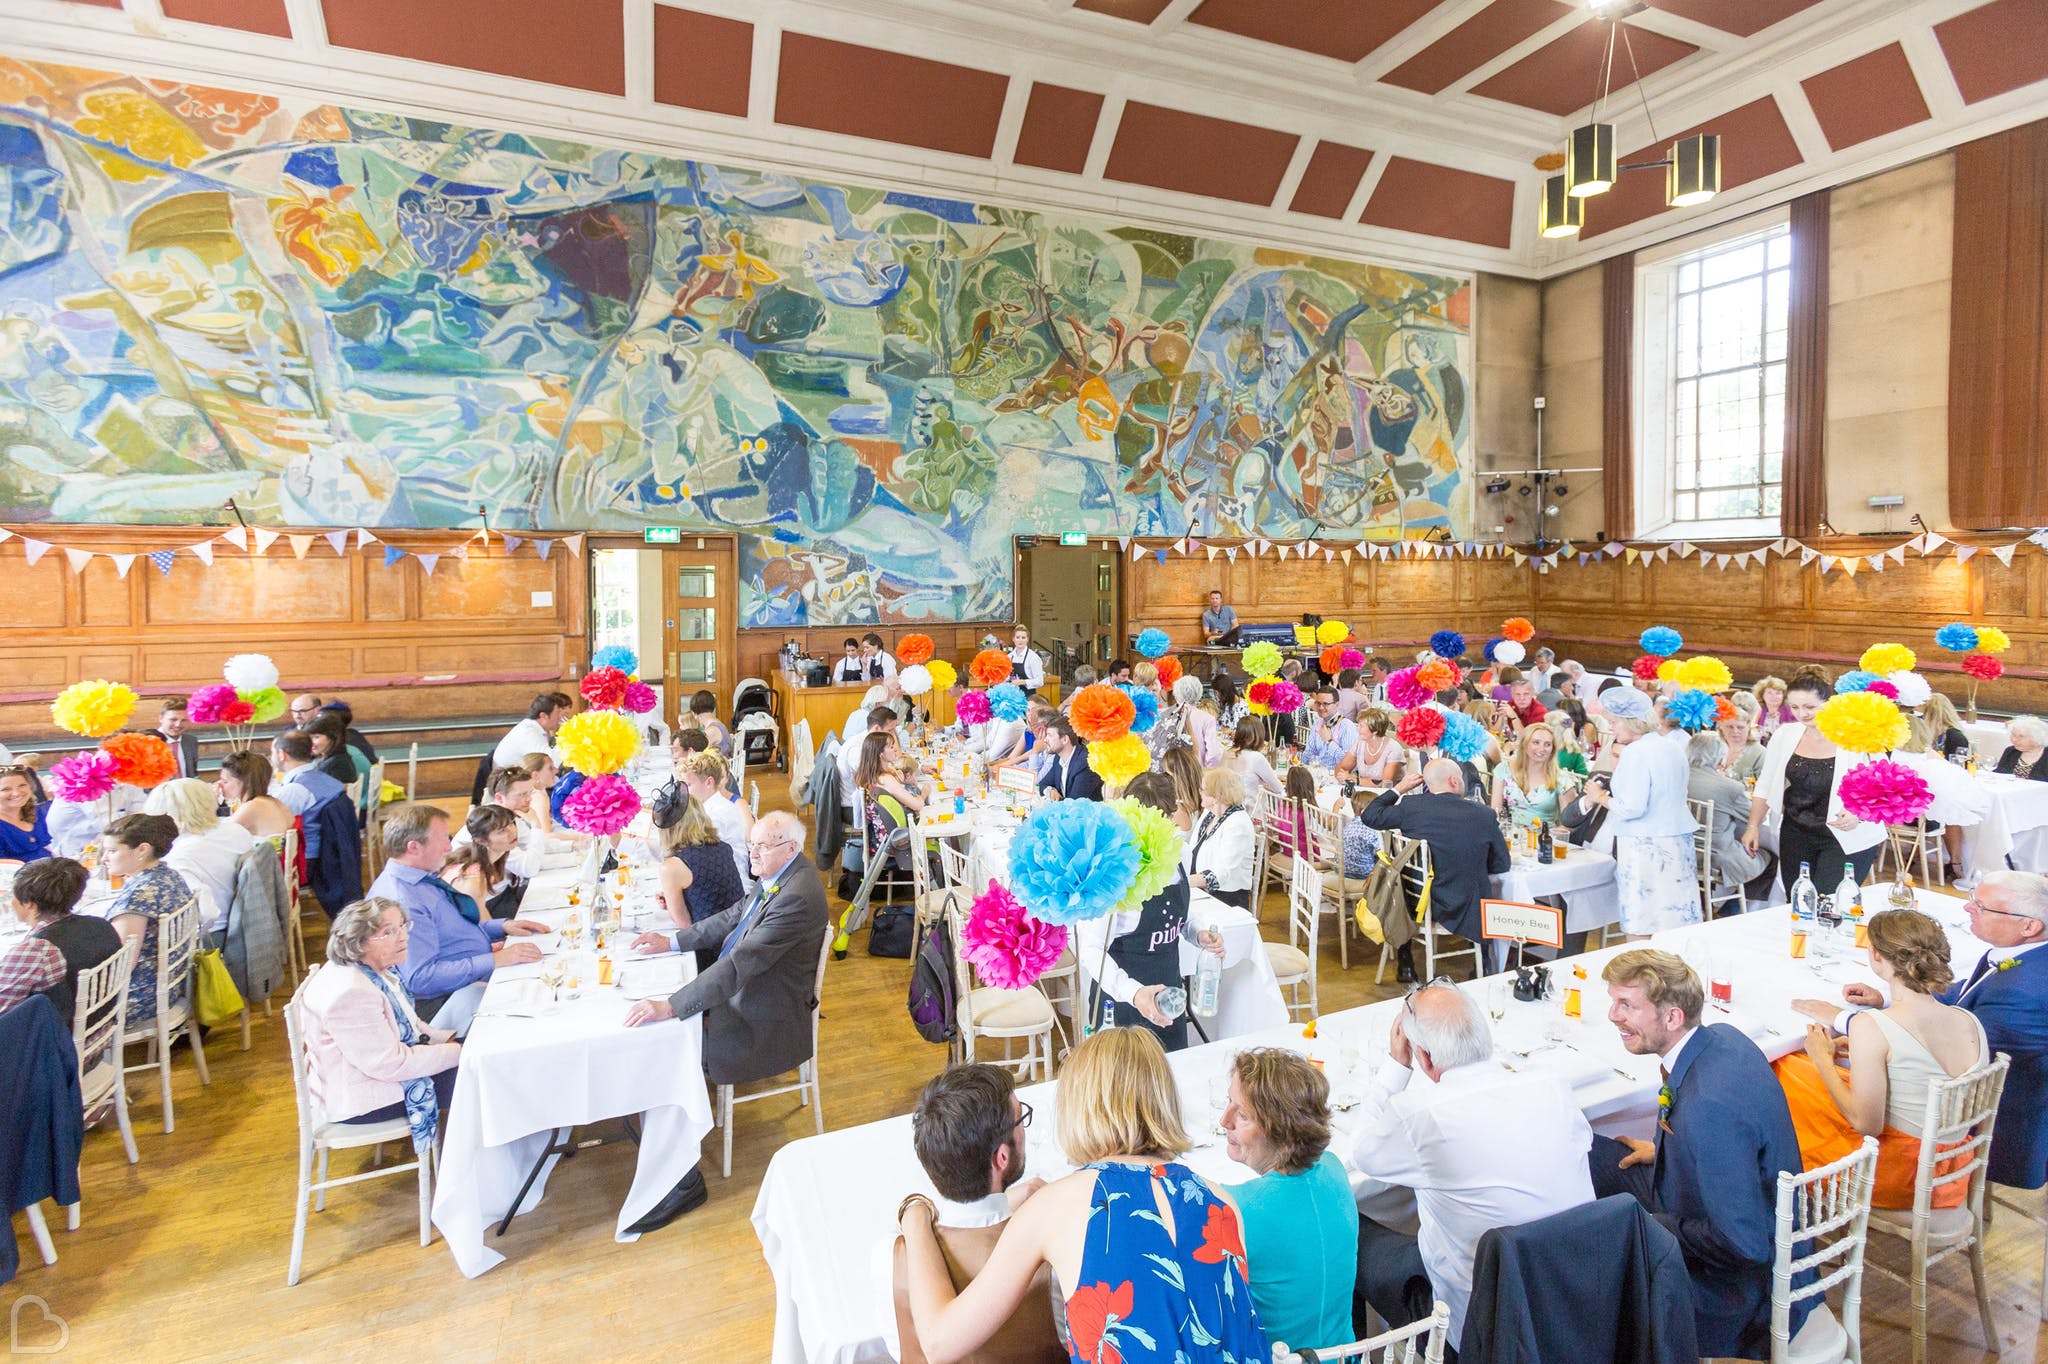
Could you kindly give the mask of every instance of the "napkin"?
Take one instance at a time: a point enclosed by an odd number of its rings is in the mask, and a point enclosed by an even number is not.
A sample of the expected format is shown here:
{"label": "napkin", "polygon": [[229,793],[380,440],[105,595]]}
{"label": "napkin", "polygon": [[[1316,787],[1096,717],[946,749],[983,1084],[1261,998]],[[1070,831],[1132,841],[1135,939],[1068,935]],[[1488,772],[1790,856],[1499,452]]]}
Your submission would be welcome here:
{"label": "napkin", "polygon": [[476,1017],[537,1017],[555,1009],[554,993],[538,980],[519,978],[504,984],[495,979],[481,1007],[477,1010]]}
{"label": "napkin", "polygon": [[684,961],[678,954],[669,954],[654,959],[631,961],[623,966],[619,977],[621,990],[626,998],[637,1000],[662,998],[674,993],[682,984]]}

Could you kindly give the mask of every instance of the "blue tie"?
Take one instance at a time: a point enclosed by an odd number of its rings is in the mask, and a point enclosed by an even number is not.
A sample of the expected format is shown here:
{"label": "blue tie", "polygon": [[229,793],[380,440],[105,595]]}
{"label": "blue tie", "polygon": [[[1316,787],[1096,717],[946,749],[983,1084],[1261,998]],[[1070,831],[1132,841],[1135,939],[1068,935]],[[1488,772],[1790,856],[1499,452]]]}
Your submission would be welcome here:
{"label": "blue tie", "polygon": [[429,874],[421,879],[445,893],[458,913],[470,923],[480,925],[482,911],[473,898],[459,892],[449,883],[437,875]]}
{"label": "blue tie", "polygon": [[773,884],[761,883],[756,886],[750,902],[732,931],[727,935],[717,955],[721,960],[730,955],[748,930],[769,896],[776,888]]}

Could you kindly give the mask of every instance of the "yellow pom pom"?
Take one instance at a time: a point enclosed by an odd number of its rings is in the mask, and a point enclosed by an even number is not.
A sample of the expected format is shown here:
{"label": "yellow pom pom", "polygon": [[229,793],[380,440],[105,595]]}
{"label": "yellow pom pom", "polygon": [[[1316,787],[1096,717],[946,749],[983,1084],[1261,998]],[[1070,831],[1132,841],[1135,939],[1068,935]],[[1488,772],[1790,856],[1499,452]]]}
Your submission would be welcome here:
{"label": "yellow pom pom", "polygon": [[[1859,661],[1860,668],[1883,677],[1895,672],[1911,670],[1917,665],[1917,658],[1913,650],[1898,643],[1881,643],[1872,646],[1863,653]],[[1980,631],[1980,648],[1982,648],[1982,632]]]}
{"label": "yellow pom pom", "polygon": [[1120,788],[1151,767],[1150,752],[1143,739],[1136,735],[1127,733],[1114,739],[1090,744],[1088,750],[1088,765],[1109,785]]}
{"label": "yellow pom pom", "polygon": [[1993,626],[1979,626],[1978,631],[1978,651],[1989,654],[1999,654],[2010,648],[2011,640],[2003,630]]}
{"label": "yellow pom pom", "polygon": [[52,702],[51,712],[53,720],[58,726],[72,733],[91,738],[101,738],[119,731],[127,721],[138,702],[138,696],[126,686],[101,679],[77,682],[66,689]]}
{"label": "yellow pom pom", "polygon": [[1909,723],[1896,704],[1882,695],[1866,691],[1833,696],[1820,707],[1814,721],[1823,735],[1848,752],[1863,754],[1886,752],[1903,744],[1909,736]]}
{"label": "yellow pom pom", "polygon": [[1677,660],[1668,658],[1659,663],[1656,674],[1657,680],[1664,682],[1676,681],[1679,665]]}
{"label": "yellow pom pom", "polygon": [[618,712],[593,710],[577,714],[562,724],[555,737],[555,743],[564,765],[588,776],[616,773],[638,753],[641,746],[640,730],[635,723]]}
{"label": "yellow pom pom", "polygon": [[1733,683],[1731,671],[1720,659],[1710,656],[1696,656],[1679,662],[1674,671],[1674,679],[1680,686],[1715,693],[1727,690]]}
{"label": "yellow pom pom", "polygon": [[1325,646],[1340,644],[1350,636],[1349,624],[1339,621],[1325,620],[1316,627],[1315,636],[1318,643]]}
{"label": "yellow pom pom", "polygon": [[933,658],[924,666],[932,680],[934,690],[938,692],[947,691],[957,683],[958,677],[957,670],[948,661]]}

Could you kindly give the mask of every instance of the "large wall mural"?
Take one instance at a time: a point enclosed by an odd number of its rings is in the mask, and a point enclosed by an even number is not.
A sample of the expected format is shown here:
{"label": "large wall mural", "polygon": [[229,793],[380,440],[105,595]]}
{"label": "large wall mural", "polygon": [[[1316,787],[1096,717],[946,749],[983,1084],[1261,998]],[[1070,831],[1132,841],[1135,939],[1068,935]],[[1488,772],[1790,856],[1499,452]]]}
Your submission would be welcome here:
{"label": "large wall mural", "polygon": [[132,523],[217,522],[227,498],[268,525],[474,526],[480,507],[500,529],[633,529],[654,523],[742,533],[745,625],[1006,618],[1012,536],[1074,529],[1120,536],[1471,534],[1471,282],[1190,236],[874,189],[176,83],[0,59],[0,520]]}

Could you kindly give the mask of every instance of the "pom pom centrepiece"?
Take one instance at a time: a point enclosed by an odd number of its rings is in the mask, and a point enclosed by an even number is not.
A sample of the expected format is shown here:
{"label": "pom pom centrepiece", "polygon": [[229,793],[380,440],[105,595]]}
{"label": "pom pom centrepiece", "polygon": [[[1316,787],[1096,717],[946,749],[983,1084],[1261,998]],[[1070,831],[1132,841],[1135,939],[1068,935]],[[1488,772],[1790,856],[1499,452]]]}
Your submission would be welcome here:
{"label": "pom pom centrepiece", "polygon": [[610,645],[595,651],[591,660],[592,670],[610,667],[629,675],[638,672],[638,657],[633,649],[622,645]]}
{"label": "pom pom centrepiece", "polygon": [[1275,683],[1268,704],[1276,714],[1292,714],[1300,709],[1306,698],[1300,688],[1292,682],[1282,680]]}
{"label": "pom pom centrepiece", "polygon": [[1989,654],[1996,654],[2004,652],[2010,648],[2011,640],[2001,628],[1993,626],[1978,626],[1977,631],[1977,650]]}
{"label": "pom pom centrepiece", "polygon": [[1933,803],[1934,793],[1922,776],[1911,768],[1886,759],[1870,759],[1851,767],[1842,777],[1840,791],[1845,809],[1863,820],[1881,824],[1908,824],[1922,817]]}
{"label": "pom pom centrepiece", "polygon": [[1716,714],[1715,718],[1717,723],[1731,721],[1737,718],[1739,713],[1733,703],[1726,696],[1716,697]]}
{"label": "pom pom centrepiece", "polygon": [[1339,659],[1340,669],[1353,668],[1364,668],[1366,661],[1366,655],[1357,648],[1345,646]]}
{"label": "pom pom centrepiece", "polygon": [[1062,800],[1039,807],[1026,819],[1013,838],[1009,855],[1011,889],[1035,917],[1048,923],[1066,925],[1100,917],[1111,911],[1125,896],[1138,873],[1141,857],[1127,819],[1106,803],[1087,800]]}
{"label": "pom pom centrepiece", "polygon": [[1909,727],[1905,716],[1892,701],[1865,691],[1835,696],[1824,702],[1815,715],[1815,723],[1823,735],[1846,751],[1862,754],[1885,752],[1896,748],[1909,737]]}
{"label": "pom pom centrepiece", "polygon": [[1881,677],[1872,681],[1866,688],[1871,693],[1882,696],[1897,702],[1899,695],[1898,688],[1891,682]]}
{"label": "pom pom centrepiece", "polygon": [[1454,630],[1446,629],[1433,632],[1429,639],[1429,649],[1441,659],[1454,662],[1464,655],[1466,647],[1466,641],[1460,633]]}
{"label": "pom pom centrepiece", "polygon": [[1405,747],[1420,750],[1434,745],[1444,734],[1446,725],[1444,713],[1430,706],[1417,706],[1402,713],[1396,725],[1396,737]]}
{"label": "pom pom centrepiece", "polygon": [[102,750],[88,750],[77,753],[54,764],[48,773],[49,783],[57,798],[72,803],[87,804],[110,793],[116,784],[118,764],[113,755]]}
{"label": "pom pom centrepiece", "polygon": [[1860,669],[1852,669],[1841,674],[1834,683],[1834,693],[1838,695],[1864,691],[1874,682],[1878,680],[1878,675],[1871,671]]}
{"label": "pom pom centrepiece", "polygon": [[123,684],[97,679],[73,683],[56,697],[51,706],[52,720],[62,729],[84,737],[97,739],[114,733],[122,728],[138,703],[137,695]]}
{"label": "pom pom centrepiece", "polygon": [[1679,665],[1676,659],[1666,658],[1660,662],[1656,671],[1656,679],[1661,682],[1670,682],[1675,681]]}
{"label": "pom pom centrepiece", "polygon": [[1317,625],[1315,634],[1317,643],[1326,646],[1334,646],[1342,644],[1351,635],[1351,630],[1347,622],[1326,620]]}
{"label": "pom pom centrepiece", "polygon": [[1245,690],[1247,703],[1269,708],[1274,688],[1277,684],[1277,679],[1271,676],[1260,676],[1249,681]]}
{"label": "pom pom centrepiece", "polygon": [[931,689],[940,692],[950,691],[958,682],[958,671],[948,660],[934,658],[924,665],[929,678]]}
{"label": "pom pom centrepiece", "polygon": [[1859,668],[1880,675],[1909,670],[1917,665],[1917,657],[1913,650],[1901,644],[1893,643],[1878,643],[1866,649],[1859,660]]}
{"label": "pom pom centrepiece", "polygon": [[1183,668],[1177,657],[1171,654],[1166,654],[1154,661],[1158,672],[1160,686],[1165,689],[1170,689],[1183,674]]}
{"label": "pom pom centrepiece", "polygon": [[1135,649],[1143,658],[1155,660],[1171,650],[1171,640],[1167,632],[1156,627],[1149,627],[1139,632],[1135,642]]}
{"label": "pom pom centrepiece", "polygon": [[1438,751],[1442,756],[1465,762],[1475,761],[1486,750],[1490,737],[1485,727],[1461,712],[1452,712],[1446,716],[1445,730],[1438,742]]}
{"label": "pom pom centrepiece", "polygon": [[1708,729],[1716,723],[1717,709],[1714,696],[1705,691],[1683,686],[1670,700],[1667,712],[1674,724],[1692,733]]}
{"label": "pom pom centrepiece", "polygon": [[222,723],[229,726],[236,726],[254,723],[256,714],[255,706],[238,697],[221,708],[220,717]]}
{"label": "pom pom centrepiece", "polygon": [[1068,932],[1064,926],[1046,923],[1031,915],[1017,898],[991,879],[985,892],[974,901],[961,933],[961,951],[983,983],[998,989],[1023,989],[1035,983],[1059,958],[1067,946]]}
{"label": "pom pom centrepiece", "polygon": [[1489,663],[1496,662],[1496,651],[1498,647],[1507,642],[1504,637],[1491,637],[1482,645],[1481,652],[1482,658]]}
{"label": "pom pom centrepiece", "polygon": [[1988,654],[1982,653],[1971,653],[1965,657],[1962,667],[1965,673],[1979,681],[1993,681],[2003,675],[2003,666],[2000,660]]}
{"label": "pom pom centrepiece", "polygon": [[1338,645],[1331,645],[1321,649],[1318,655],[1318,666],[1324,674],[1333,677],[1343,669],[1342,658],[1344,649]]}
{"label": "pom pom centrepiece", "polygon": [[1504,640],[1496,647],[1495,659],[1503,665],[1512,666],[1522,663],[1526,657],[1526,651],[1523,644],[1511,639]]}
{"label": "pom pom centrepiece", "polygon": [[280,672],[276,665],[268,656],[257,654],[239,654],[229,658],[223,666],[223,677],[240,693],[258,692],[280,685]]}
{"label": "pom pom centrepiece", "polygon": [[900,667],[927,663],[934,656],[935,644],[931,637],[921,633],[913,633],[902,638],[897,642],[896,657]]}
{"label": "pom pom centrepiece", "polygon": [[986,649],[979,652],[969,661],[968,674],[970,681],[976,686],[985,688],[994,686],[1008,679],[1013,671],[1012,661],[1006,653],[992,649]]}
{"label": "pom pom centrepiece", "polygon": [[1887,679],[1896,690],[1895,700],[1904,707],[1916,710],[1932,698],[1932,687],[1922,675],[1912,670],[1891,674]]}
{"label": "pom pom centrepiece", "polygon": [[223,723],[221,712],[224,707],[238,699],[233,687],[224,682],[199,688],[192,693],[187,702],[188,719],[194,724],[209,725]]}
{"label": "pom pom centrepiece", "polygon": [[1015,684],[1006,682],[990,689],[986,695],[992,714],[1006,721],[1023,720],[1028,708],[1028,699],[1022,689]]}
{"label": "pom pom centrepiece", "polygon": [[[280,688],[274,686],[254,692],[239,692],[237,697],[251,707],[249,723],[266,724],[284,714],[288,705],[287,699]],[[242,723],[237,720],[228,723]]]}
{"label": "pom pom centrepiece", "polygon": [[1978,647],[1978,631],[1965,623],[1953,622],[1938,628],[1935,637],[1937,645],[1945,651],[1957,653],[1969,653]]}
{"label": "pom pom centrepiece", "polygon": [[1657,677],[1659,668],[1663,660],[1654,655],[1645,654],[1637,657],[1630,666],[1635,677],[1642,680],[1653,680]]}
{"label": "pom pom centrepiece", "polygon": [[1645,653],[1662,657],[1674,656],[1683,646],[1683,640],[1678,631],[1664,626],[1653,626],[1644,630],[1639,637],[1639,645]]}
{"label": "pom pom centrepiece", "polygon": [[1151,767],[1150,751],[1144,740],[1132,732],[1089,747],[1088,754],[1089,766],[1110,786],[1120,788]]}
{"label": "pom pom centrepiece", "polygon": [[598,709],[616,710],[622,707],[629,680],[624,672],[615,667],[593,668],[582,680],[579,689],[585,700]]}
{"label": "pom pom centrepiece", "polygon": [[1585,755],[1577,749],[1567,748],[1558,754],[1558,764],[1560,769],[1581,776],[1589,775],[1590,769]]}
{"label": "pom pom centrepiece", "polygon": [[563,802],[563,819],[571,828],[589,834],[607,836],[624,831],[641,810],[641,799],[632,784],[618,774],[603,774],[590,777],[579,785]]}
{"label": "pom pom centrepiece", "polygon": [[1125,798],[1109,802],[1125,819],[1140,857],[1139,867],[1131,886],[1118,906],[1119,911],[1136,910],[1172,883],[1178,874],[1182,843],[1180,830],[1170,817],[1136,800]]}
{"label": "pom pom centrepiece", "polygon": [[1720,693],[1733,685],[1732,673],[1719,657],[1700,655],[1680,661],[1675,671],[1675,679],[1681,686],[1709,693]]}
{"label": "pom pom centrepiece", "polygon": [[1109,741],[1127,734],[1135,717],[1135,704],[1131,698],[1113,686],[1095,682],[1080,689],[1075,695],[1069,708],[1069,720],[1078,735],[1091,744]]}
{"label": "pom pom centrepiece", "polygon": [[971,689],[962,693],[956,701],[956,715],[960,721],[969,725],[985,724],[992,718],[993,708],[986,691],[977,689]]}
{"label": "pom pom centrepiece", "polygon": [[644,715],[654,710],[660,701],[653,687],[643,682],[633,681],[628,683],[623,700],[624,709],[633,714]]}
{"label": "pom pom centrepiece", "polygon": [[1240,655],[1240,664],[1248,675],[1255,677],[1270,675],[1277,672],[1283,660],[1279,649],[1268,641],[1258,641],[1244,648]]}
{"label": "pom pom centrepiece", "polygon": [[1130,697],[1134,708],[1134,714],[1129,729],[1129,733],[1141,735],[1148,733],[1157,722],[1159,711],[1159,702],[1156,694],[1146,689],[1123,683],[1120,687]]}
{"label": "pom pom centrepiece", "polygon": [[555,746],[564,765],[591,777],[618,772],[639,752],[641,745],[640,727],[616,711],[592,710],[574,715],[562,723],[555,736]]}
{"label": "pom pom centrepiece", "polygon": [[897,676],[897,681],[907,696],[922,696],[932,691],[934,683],[933,675],[925,665],[911,665],[901,669]]}
{"label": "pom pom centrepiece", "polygon": [[116,733],[103,739],[99,747],[114,759],[116,781],[148,790],[176,777],[178,772],[177,759],[167,744],[155,736],[136,733]]}
{"label": "pom pom centrepiece", "polygon": [[1417,667],[1407,667],[1391,673],[1386,684],[1386,697],[1389,704],[1398,710],[1406,711],[1422,705],[1431,699],[1433,693],[1417,680]]}
{"label": "pom pom centrepiece", "polygon": [[1507,639],[1521,643],[1525,643],[1532,639],[1535,632],[1533,624],[1525,618],[1512,617],[1502,623],[1501,634]]}
{"label": "pom pom centrepiece", "polygon": [[1433,695],[1437,692],[1457,686],[1462,679],[1462,672],[1456,664],[1446,659],[1439,657],[1416,667],[1416,681]]}

